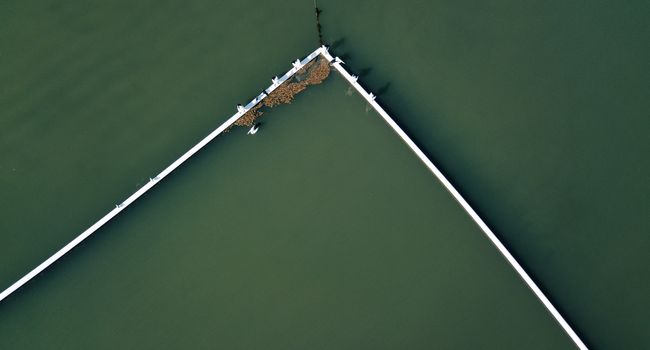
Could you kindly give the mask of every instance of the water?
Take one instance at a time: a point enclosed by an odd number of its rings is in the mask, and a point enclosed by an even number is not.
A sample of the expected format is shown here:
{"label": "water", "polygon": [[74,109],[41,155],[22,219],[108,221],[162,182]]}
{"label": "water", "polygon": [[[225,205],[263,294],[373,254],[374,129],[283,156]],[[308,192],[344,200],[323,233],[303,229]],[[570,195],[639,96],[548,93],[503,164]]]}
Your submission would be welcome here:
{"label": "water", "polygon": [[[3,82],[2,105],[2,176],[0,180],[3,191],[1,231],[8,251],[4,253],[0,280],[5,283],[23,274],[24,270],[89,225],[168,164],[234,112],[236,103],[248,100],[269,82],[271,76],[287,69],[290,60],[287,51],[299,56],[313,49],[312,38],[307,35],[296,36],[291,25],[279,20],[268,20],[256,27],[230,19],[230,13],[215,14],[199,4],[193,6],[139,2],[136,9],[128,2],[96,8],[77,3],[68,5],[20,2],[3,3],[1,41],[3,48],[0,78]],[[260,54],[263,49],[255,46],[266,40],[259,35],[266,30],[287,37],[287,44],[274,44],[275,50]],[[244,9],[247,4],[239,2],[228,9],[237,12]],[[266,14],[260,13],[250,19],[261,23]],[[240,42],[245,37],[252,38],[250,42]],[[300,25],[312,24],[306,18]]]}
{"label": "water", "polygon": [[[453,201],[358,97],[346,97],[344,84],[333,80],[273,113],[255,139],[234,133],[217,141],[81,247],[0,306],[0,339],[11,348],[167,347],[223,345],[232,348],[364,347],[555,348],[571,346],[566,337]],[[648,60],[643,38],[648,32],[637,4],[522,4],[416,3],[406,6],[376,1],[352,3],[321,2],[325,40],[340,43],[336,50],[374,91],[385,91],[379,98],[451,178],[530,271],[588,343],[595,348],[642,348],[649,343],[643,310],[647,309],[647,161],[640,156],[647,148],[647,73],[639,70]],[[260,5],[255,2],[171,4],[149,2],[84,5],[25,2],[0,4],[0,211],[0,283],[7,285],[72,238],[233,113],[235,103],[246,101],[295,58],[311,51],[316,43],[311,2]]]}
{"label": "water", "polygon": [[648,152],[650,145],[647,131],[650,127],[648,90],[650,51],[648,47],[648,3],[580,2],[428,2],[420,1],[393,3],[361,0],[353,6],[333,5],[321,16],[328,40],[343,41],[339,51],[350,54],[347,61],[359,72],[367,68],[372,71],[362,80],[374,90],[389,87],[381,99],[422,147],[436,161],[506,243],[593,349],[650,348],[646,310],[650,309],[648,271],[650,190]]}
{"label": "water", "polygon": [[[130,210],[19,295],[4,307],[0,335],[14,348],[55,344],[59,347],[153,347],[222,346],[232,348],[322,348],[477,347],[485,343],[504,349],[538,338],[540,347],[569,348],[568,339],[456,204],[374,113],[364,113],[365,103],[357,96],[346,96],[347,85],[338,76],[313,89],[295,103],[265,114],[260,134],[249,138],[241,128],[219,139]],[[102,326],[88,320],[100,317]],[[508,336],[509,329],[520,330]]]}

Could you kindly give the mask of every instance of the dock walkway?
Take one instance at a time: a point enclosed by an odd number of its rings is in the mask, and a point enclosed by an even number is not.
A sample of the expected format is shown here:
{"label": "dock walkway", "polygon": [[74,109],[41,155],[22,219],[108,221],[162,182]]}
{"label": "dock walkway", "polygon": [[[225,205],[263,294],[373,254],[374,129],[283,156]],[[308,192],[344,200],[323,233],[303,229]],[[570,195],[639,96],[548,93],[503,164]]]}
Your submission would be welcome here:
{"label": "dock walkway", "polygon": [[587,350],[586,346],[559,312],[518,262],[476,212],[441,172],[383,108],[377,103],[375,95],[365,90],[358,81],[358,77],[351,74],[343,67],[344,62],[337,57],[333,57],[325,46],[321,46],[303,59],[292,63],[292,68],[280,77],[273,78],[270,86],[244,106],[237,106],[237,112],[166,168],[160,173],[109,212],[103,217],[50,257],[17,281],[0,294],[0,302],[32,279],[95,232],[167,176],[211,141],[230,127],[242,116],[283,83],[289,79],[306,64],[320,55],[327,59],[330,63],[356,90],[406,144],[442,184],[452,196],[456,200],[513,268],[580,350]]}
{"label": "dock walkway", "polygon": [[323,50],[322,54],[331,62],[333,67],[346,79],[406,144],[424,164],[442,184],[467,213],[483,232],[486,236],[504,257],[558,323],[572,340],[579,349],[586,350],[586,346],[571,327],[537,285],[513,256],[476,212],[442,173],[424,153],[413,141],[399,126],[387,112],[377,103],[375,95],[365,90],[358,81],[358,77],[351,74],[343,67],[343,62],[339,59],[330,55],[326,48],[322,48]]}
{"label": "dock walkway", "polygon": [[104,216],[71,241],[6,289],[0,293],[0,302],[35,277],[94,233],[104,225],[116,216],[185,162],[211,141],[230,127],[242,116],[261,101],[283,83],[289,79],[306,64],[318,56],[321,52],[323,48],[319,48],[301,60],[297,60],[292,63],[292,68],[280,77],[274,77],[270,86],[244,106],[237,105],[237,112],[222,124],[186,152],[173,162],[157,175],[151,178],[148,182],[122,202],[118,204]]}

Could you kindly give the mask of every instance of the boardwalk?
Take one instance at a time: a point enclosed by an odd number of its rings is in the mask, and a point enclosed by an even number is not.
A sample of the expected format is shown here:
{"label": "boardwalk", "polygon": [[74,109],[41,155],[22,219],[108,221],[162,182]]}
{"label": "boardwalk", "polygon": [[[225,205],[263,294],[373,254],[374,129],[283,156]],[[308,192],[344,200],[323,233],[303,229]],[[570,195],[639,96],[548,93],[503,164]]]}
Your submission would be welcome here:
{"label": "boardwalk", "polygon": [[104,225],[116,216],[185,162],[211,141],[230,127],[243,115],[250,109],[265,98],[266,96],[291,77],[306,64],[318,56],[321,52],[323,48],[319,48],[301,60],[297,60],[292,63],[292,68],[280,77],[274,77],[270,86],[244,106],[237,106],[237,112],[222,124],[186,152],[143,186],[110,211],[78,236],[9,287],[0,293],[0,302],[35,277],[94,233]]}
{"label": "boardwalk", "polygon": [[344,77],[397,134],[424,164],[442,184],[468,214],[514,269],[572,340],[579,349],[588,349],[571,327],[513,256],[475,211],[441,172],[383,108],[375,101],[376,96],[364,89],[358,82],[358,77],[351,74],[343,67],[343,63],[340,59],[332,57],[324,47],[322,55],[327,58],[335,69]]}
{"label": "boardwalk", "polygon": [[475,211],[441,172],[383,108],[377,103],[375,95],[365,90],[358,81],[358,77],[351,74],[343,67],[343,62],[337,57],[333,57],[325,46],[321,46],[303,59],[292,63],[292,68],[283,75],[272,79],[272,83],[267,89],[244,106],[238,106],[237,112],[184,154],[124,201],[118,205],[98,221],[54,254],[0,294],[1,301],[36,276],[95,232],[164,178],[181,165],[217,136],[233,125],[236,120],[261,101],[270,93],[291,77],[306,64],[320,55],[327,59],[331,64],[357,91],[407,145],[442,184],[467,213],[513,268],[558,323],[569,336],[579,349],[588,349],[568,323],[518,262]]}

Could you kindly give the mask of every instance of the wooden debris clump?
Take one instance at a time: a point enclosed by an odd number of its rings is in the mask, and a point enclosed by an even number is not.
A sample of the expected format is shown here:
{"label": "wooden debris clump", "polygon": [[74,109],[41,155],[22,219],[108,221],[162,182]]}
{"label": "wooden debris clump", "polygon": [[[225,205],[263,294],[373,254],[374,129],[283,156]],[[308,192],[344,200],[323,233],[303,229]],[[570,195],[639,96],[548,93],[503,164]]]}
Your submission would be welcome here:
{"label": "wooden debris clump", "polygon": [[304,90],[311,85],[316,85],[321,83],[329,76],[330,72],[329,62],[321,57],[308,63],[303,67],[289,80],[279,86],[262,101],[248,111],[233,124],[233,125],[250,127],[255,124],[256,120],[264,113],[259,109],[263,106],[271,108],[278,105],[291,103],[296,95]]}
{"label": "wooden debris clump", "polygon": [[254,121],[264,113],[258,110],[263,106],[261,105],[263,104],[259,103],[249,110],[236,121],[235,120],[234,125],[239,126],[245,126],[249,127],[253,125],[256,122]]}

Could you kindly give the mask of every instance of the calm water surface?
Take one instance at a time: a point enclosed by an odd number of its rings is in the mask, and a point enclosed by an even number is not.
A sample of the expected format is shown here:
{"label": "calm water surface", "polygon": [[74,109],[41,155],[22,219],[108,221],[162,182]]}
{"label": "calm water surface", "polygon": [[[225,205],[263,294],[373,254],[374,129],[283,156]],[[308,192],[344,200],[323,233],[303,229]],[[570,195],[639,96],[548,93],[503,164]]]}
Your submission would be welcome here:
{"label": "calm water surface", "polygon": [[[237,131],[218,140],[93,238],[0,306],[0,340],[12,348],[164,347],[295,348],[559,348],[571,346],[566,337],[453,201],[358,97],[346,96],[344,83],[335,79],[301,97],[295,104],[272,111],[259,137],[250,138]],[[648,70],[647,27],[641,4],[543,2],[523,4],[505,1],[487,4],[464,2],[329,2],[321,1],[325,37],[371,88],[468,197],[594,349],[650,347],[647,328],[648,174]],[[0,282],[5,287],[100,217],[234,112],[234,103],[246,101],[274,75],[286,70],[289,61],[314,49],[311,1],[258,4],[252,1],[171,3],[10,1],[0,5]]]}
{"label": "calm water surface", "polygon": [[357,96],[346,96],[347,84],[336,76],[325,84],[310,91],[294,104],[267,113],[260,135],[249,137],[240,129],[220,138],[157,189],[15,297],[1,309],[0,338],[15,348],[43,347],[72,348],[170,348],[201,347],[305,349],[478,348],[486,346],[497,348],[571,348],[568,338],[440,185],[373,112],[365,113],[365,103]]}

